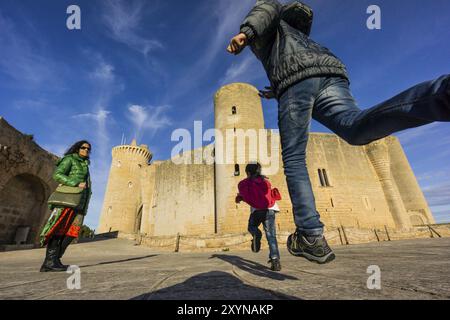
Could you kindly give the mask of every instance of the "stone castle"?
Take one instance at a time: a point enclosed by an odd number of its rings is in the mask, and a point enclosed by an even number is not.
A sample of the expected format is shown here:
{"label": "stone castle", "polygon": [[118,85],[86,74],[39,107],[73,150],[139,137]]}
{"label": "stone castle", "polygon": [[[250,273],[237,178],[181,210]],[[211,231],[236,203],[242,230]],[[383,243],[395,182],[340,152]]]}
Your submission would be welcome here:
{"label": "stone castle", "polygon": [[[250,207],[246,203],[235,204],[238,182],[245,178],[245,163],[239,163],[237,154],[228,155],[235,163],[222,164],[202,162],[202,164],[175,164],[175,158],[164,161],[151,161],[153,155],[146,145],[139,145],[135,141],[130,145],[116,146],[112,152],[112,162],[98,232],[118,231],[126,235],[140,235],[150,237],[181,235],[192,236],[246,233]],[[386,228],[409,231],[414,225],[434,224],[434,219],[398,139],[391,136],[366,146],[351,146],[334,134],[311,133],[307,150],[307,165],[316,199],[317,208],[328,230],[341,226],[359,229]],[[243,83],[233,83],[218,90],[214,97],[215,111],[215,128],[219,131],[242,129],[266,130],[267,134],[267,145],[279,140],[279,134],[265,128],[262,106],[257,88]],[[270,179],[272,185],[280,190],[283,199],[277,203],[281,209],[276,221],[278,231],[286,232],[295,230],[291,203],[282,166],[280,147],[277,152],[280,160],[279,171],[268,174],[263,170]],[[212,144],[183,154],[194,159],[196,155],[217,152]]]}

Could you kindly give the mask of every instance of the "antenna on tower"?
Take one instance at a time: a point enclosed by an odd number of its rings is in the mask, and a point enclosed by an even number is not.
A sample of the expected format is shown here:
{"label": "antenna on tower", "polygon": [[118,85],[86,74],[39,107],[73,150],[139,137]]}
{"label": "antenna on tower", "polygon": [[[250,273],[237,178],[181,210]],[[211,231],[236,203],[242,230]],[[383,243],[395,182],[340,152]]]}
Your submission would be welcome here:
{"label": "antenna on tower", "polygon": [[122,134],[121,145],[124,145],[124,141],[125,137],[124,138],[124,133]]}

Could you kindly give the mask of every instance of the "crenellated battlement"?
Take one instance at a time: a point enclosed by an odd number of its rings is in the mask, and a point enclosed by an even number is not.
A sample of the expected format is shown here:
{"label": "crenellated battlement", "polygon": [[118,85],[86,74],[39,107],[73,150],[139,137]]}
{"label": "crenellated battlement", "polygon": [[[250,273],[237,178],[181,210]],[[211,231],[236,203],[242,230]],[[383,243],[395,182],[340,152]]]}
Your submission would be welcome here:
{"label": "crenellated battlement", "polygon": [[152,154],[148,149],[146,146],[140,146],[126,145],[122,145],[113,148],[112,153],[113,158],[123,158],[130,157],[135,158],[136,156],[140,157],[147,162],[151,160],[153,155]]}

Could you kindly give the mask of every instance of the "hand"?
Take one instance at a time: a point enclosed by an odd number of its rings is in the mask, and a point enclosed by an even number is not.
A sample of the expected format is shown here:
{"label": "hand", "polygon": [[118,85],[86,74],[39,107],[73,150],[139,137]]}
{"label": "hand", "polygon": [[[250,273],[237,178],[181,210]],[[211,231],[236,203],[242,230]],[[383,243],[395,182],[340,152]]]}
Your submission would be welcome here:
{"label": "hand", "polygon": [[265,89],[267,90],[259,90],[259,96],[262,98],[268,99],[268,100],[276,98],[275,97],[275,95],[271,87],[266,86]]}
{"label": "hand", "polygon": [[247,37],[244,33],[240,33],[231,39],[229,46],[227,47],[227,51],[232,54],[237,55],[247,46]]}
{"label": "hand", "polygon": [[87,186],[85,182],[83,182],[79,184],[78,187],[84,189],[86,189]]}
{"label": "hand", "polygon": [[242,196],[238,194],[235,199],[236,204],[237,203],[240,203],[242,200],[243,202],[243,200]]}

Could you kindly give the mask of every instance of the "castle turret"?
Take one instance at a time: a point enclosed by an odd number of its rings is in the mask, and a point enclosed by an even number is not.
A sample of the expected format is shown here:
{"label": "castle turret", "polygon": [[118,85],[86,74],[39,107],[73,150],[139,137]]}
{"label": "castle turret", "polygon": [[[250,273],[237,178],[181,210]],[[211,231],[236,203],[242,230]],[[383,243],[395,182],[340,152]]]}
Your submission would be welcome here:
{"label": "castle turret", "polygon": [[146,145],[137,146],[135,139],[131,145],[123,145],[113,148],[112,153],[112,162],[99,226],[99,233],[114,231],[118,231],[128,234],[134,234],[139,232],[142,214],[141,205],[141,174],[153,156]]}
{"label": "castle turret", "polygon": [[389,150],[385,140],[380,140],[370,144],[365,147],[369,158],[371,161],[380,181],[387,203],[396,225],[397,229],[410,229],[412,226],[400,193],[391,172]]}
{"label": "castle turret", "polygon": [[[228,208],[228,204],[233,204],[237,191],[237,186],[238,182],[246,177],[245,170],[245,165],[248,161],[257,160],[257,150],[249,150],[249,140],[256,138],[256,146],[257,142],[259,129],[264,129],[264,120],[261,101],[256,88],[248,84],[242,83],[235,83],[224,86],[217,91],[214,98],[215,108],[215,129],[220,132],[223,139],[223,145],[216,136],[215,151],[215,157],[216,161],[215,168],[216,222],[216,232],[220,233],[231,232],[242,232],[242,221],[239,219],[248,219],[248,215],[237,215],[237,205],[232,208]],[[245,144],[238,141],[246,141]]]}
{"label": "castle turret", "polygon": [[391,157],[391,166],[392,174],[398,187],[402,199],[411,221],[413,225],[418,224],[434,224],[435,222],[426,200],[416,178],[397,137],[391,136],[387,138],[389,148],[389,153]]}

